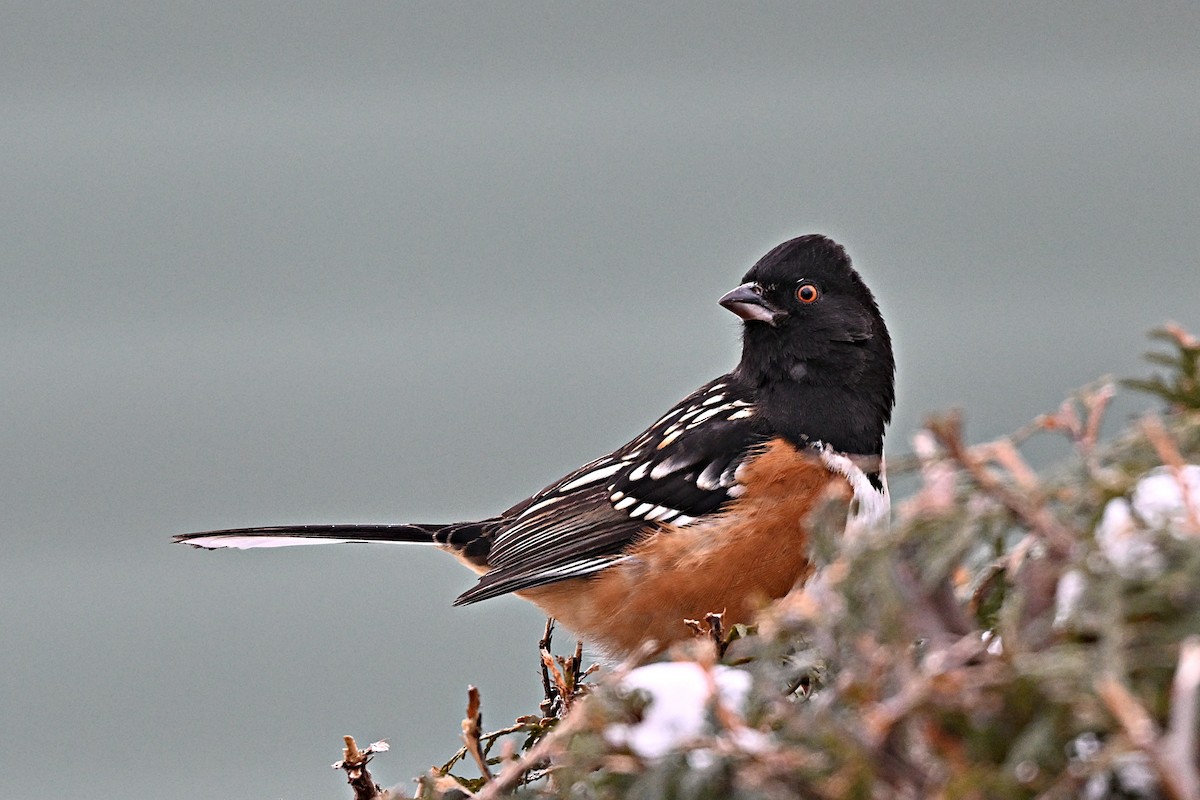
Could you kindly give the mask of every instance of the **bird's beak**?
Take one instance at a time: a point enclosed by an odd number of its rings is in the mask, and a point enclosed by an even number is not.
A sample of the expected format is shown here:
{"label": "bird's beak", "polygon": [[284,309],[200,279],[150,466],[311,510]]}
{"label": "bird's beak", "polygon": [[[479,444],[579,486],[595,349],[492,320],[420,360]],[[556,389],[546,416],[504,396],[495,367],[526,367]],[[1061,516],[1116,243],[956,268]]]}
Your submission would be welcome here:
{"label": "bird's beak", "polygon": [[777,324],[778,320],[786,316],[786,312],[770,304],[762,295],[762,287],[756,283],[745,283],[732,290],[720,298],[719,304],[736,314],[744,320],[765,322],[773,326]]}

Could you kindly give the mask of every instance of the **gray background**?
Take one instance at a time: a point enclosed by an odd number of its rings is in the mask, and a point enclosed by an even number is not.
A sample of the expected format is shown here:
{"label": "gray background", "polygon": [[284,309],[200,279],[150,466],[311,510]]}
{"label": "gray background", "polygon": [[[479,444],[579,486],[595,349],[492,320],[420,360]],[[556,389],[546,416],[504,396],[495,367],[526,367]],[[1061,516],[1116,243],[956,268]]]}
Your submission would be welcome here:
{"label": "gray background", "polygon": [[1011,430],[1102,373],[1141,374],[1142,332],[1171,317],[1199,329],[1200,15],[1195,4],[942,4],[805,6],[315,3],[193,5],[127,2],[6,4],[0,29],[0,374],[2,553],[0,564],[0,797],[83,791],[92,797],[295,798],[346,796],[332,763],[343,732],[395,745],[376,771],[385,782],[403,781],[454,749],[467,682],[483,687],[486,723],[500,725],[535,706],[538,613],[511,598],[451,611],[471,575],[435,550],[352,547],[209,554],[169,545],[170,533],[231,525],[336,521],[435,521],[487,515],[633,435],[669,404],[735,361],[737,321],[714,302],[766,248],[801,232],[823,231],[843,240],[880,299],[898,345],[901,399],[890,442],[898,453],[926,410],[965,405],[973,439]]}

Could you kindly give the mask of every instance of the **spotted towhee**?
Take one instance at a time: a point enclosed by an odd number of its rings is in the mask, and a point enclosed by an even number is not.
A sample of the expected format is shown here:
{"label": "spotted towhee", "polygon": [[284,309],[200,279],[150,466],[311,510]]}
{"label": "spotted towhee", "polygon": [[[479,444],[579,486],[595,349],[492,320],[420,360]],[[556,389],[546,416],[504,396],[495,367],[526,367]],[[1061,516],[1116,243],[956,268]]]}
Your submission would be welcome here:
{"label": "spotted towhee", "polygon": [[808,574],[805,519],[829,487],[846,490],[858,519],[885,517],[889,503],[882,458],[883,435],[894,403],[894,361],[890,339],[876,302],[841,246],[824,236],[810,235],[787,241],[767,253],[719,303],[744,320],[743,351],[737,367],[687,396],[630,442],[576,470],[493,518],[452,524],[320,525],[237,529],[177,536],[177,541],[204,548],[249,548],[332,542],[412,542],[437,544],[480,574],[479,582],[455,601],[462,605],[512,592],[532,602],[601,649],[618,656],[651,639],[663,644],[691,635],[683,620],[722,610],[728,622],[745,622],[766,602],[781,597]]}

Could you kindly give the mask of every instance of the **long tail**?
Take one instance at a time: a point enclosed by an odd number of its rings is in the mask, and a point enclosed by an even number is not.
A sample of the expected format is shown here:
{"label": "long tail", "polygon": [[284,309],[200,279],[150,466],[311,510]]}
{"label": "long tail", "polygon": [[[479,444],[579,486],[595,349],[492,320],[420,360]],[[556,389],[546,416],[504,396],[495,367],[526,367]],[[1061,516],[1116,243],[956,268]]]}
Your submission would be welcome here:
{"label": "long tail", "polygon": [[341,543],[387,543],[454,544],[458,536],[450,536],[466,525],[422,524],[401,524],[383,525],[361,524],[331,524],[240,528],[176,535],[173,541],[205,549],[235,548],[242,549]]}

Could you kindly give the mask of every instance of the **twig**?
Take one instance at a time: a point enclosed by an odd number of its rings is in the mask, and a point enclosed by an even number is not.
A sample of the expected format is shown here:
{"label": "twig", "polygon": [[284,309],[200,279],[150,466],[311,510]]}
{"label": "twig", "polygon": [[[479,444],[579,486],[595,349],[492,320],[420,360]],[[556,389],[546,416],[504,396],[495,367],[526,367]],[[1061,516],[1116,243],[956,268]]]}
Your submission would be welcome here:
{"label": "twig", "polygon": [[580,684],[585,677],[598,669],[598,665],[594,665],[586,670],[582,669],[583,649],[583,640],[577,640],[573,655],[569,658],[556,656],[551,653],[550,647],[553,630],[553,619],[548,619],[544,635],[539,645],[543,689],[545,698],[540,705],[544,717],[562,717],[568,712],[576,697],[580,692]]}
{"label": "twig", "polygon": [[1172,438],[1156,415],[1151,414],[1140,420],[1140,427],[1154,447],[1162,463],[1176,470],[1183,468],[1186,462]]}
{"label": "twig", "polygon": [[722,657],[729,644],[725,637],[723,623],[724,609],[720,612],[708,612],[705,616],[703,621],[692,619],[683,619],[684,624],[699,637],[708,637],[715,647],[717,658]]}
{"label": "twig", "polygon": [[[1149,757],[1162,780],[1166,793],[1175,800],[1200,800],[1200,783],[1193,763],[1194,753],[1189,753],[1182,759],[1176,758],[1166,745],[1149,713],[1126,687],[1112,675],[1098,679],[1096,686],[1097,693],[1135,746]],[[1190,659],[1187,668],[1190,673],[1200,669],[1200,665],[1191,664]],[[1192,698],[1194,704],[1195,698],[1194,692]]]}
{"label": "twig", "polygon": [[[581,710],[576,710],[573,714],[566,716],[519,759],[505,767],[496,778],[483,787],[476,800],[492,800],[517,787],[527,774],[549,760],[562,749],[560,742],[569,739],[583,725],[587,715]],[[658,648],[653,641],[642,642],[638,648],[612,670],[613,679],[618,681],[656,652]]]}
{"label": "twig", "polygon": [[573,691],[567,677],[559,667],[554,656],[547,650],[541,650],[541,657],[544,670],[548,671],[553,683],[555,693],[561,713],[564,714],[568,712],[573,698]]}
{"label": "twig", "polygon": [[953,508],[956,489],[956,470],[938,451],[936,441],[929,431],[923,430],[916,433],[912,438],[914,457],[920,470],[921,485],[918,491],[904,501],[900,507],[901,518],[910,519],[925,515],[936,515],[944,513]]}
{"label": "twig", "polygon": [[957,413],[940,418],[928,420],[926,426],[952,458],[963,467],[983,491],[995,498],[1030,529],[1037,533],[1056,557],[1061,558],[1068,554],[1072,537],[1069,531],[1043,506],[1012,490],[987,470],[983,462],[967,449],[962,440],[961,431],[961,419]]}
{"label": "twig", "polygon": [[[1041,415],[1002,441],[1015,448],[1039,432],[1062,432],[1071,440],[1080,454],[1089,473],[1097,477],[1099,473],[1096,450],[1101,426],[1108,407],[1115,394],[1115,386],[1110,380],[1097,386],[1081,389],[1077,397],[1065,399],[1055,413]],[[1085,413],[1080,417],[1080,406]],[[1020,474],[1014,473],[1020,482]]]}
{"label": "twig", "polygon": [[544,700],[542,704],[542,710],[543,716],[551,716],[555,697],[554,691],[547,666],[540,654],[550,651],[551,647],[555,621],[553,617],[547,617],[543,635],[538,644],[539,650],[539,659],[544,695]]}
{"label": "twig", "polygon": [[551,732],[541,739],[519,759],[505,767],[496,778],[485,785],[477,795],[478,800],[493,800],[514,789],[521,783],[526,774],[551,758],[551,756],[561,751],[560,741],[574,734],[584,716],[577,713],[563,719]]}
{"label": "twig", "polygon": [[1061,403],[1057,411],[1052,414],[1041,414],[1014,433],[1010,437],[1014,444],[1019,445],[1041,432],[1065,432],[1072,440],[1077,440],[1082,432],[1082,424],[1079,418],[1077,410],[1069,398]]}
{"label": "twig", "polygon": [[1150,415],[1141,420],[1140,427],[1154,447],[1161,461],[1172,473],[1180,487],[1182,503],[1189,527],[1194,532],[1200,532],[1200,519],[1197,515],[1196,507],[1191,498],[1191,488],[1183,473],[1187,463],[1180,452],[1176,443],[1157,416]]}
{"label": "twig", "polygon": [[1181,349],[1195,349],[1200,348],[1200,340],[1191,334],[1179,324],[1169,320],[1161,329],[1174,340]]}
{"label": "twig", "polygon": [[[479,734],[479,740],[485,756],[489,753],[496,740],[507,735],[524,731],[536,730],[540,718],[532,716],[519,718],[514,724],[507,727],[485,733]],[[458,749],[448,761],[436,770],[439,775],[447,775],[456,763],[468,755],[468,748],[464,745]]]}
{"label": "twig", "polygon": [[1196,762],[1197,752],[1197,702],[1200,695],[1200,636],[1188,636],[1181,644],[1180,654],[1172,685],[1169,728],[1160,741],[1161,756],[1171,764],[1192,797],[1200,797],[1200,776],[1197,772]]}
{"label": "twig", "polygon": [[910,666],[902,663],[897,665],[908,679],[904,681],[902,689],[885,700],[877,702],[865,715],[865,740],[875,748],[883,744],[897,723],[931,696],[937,681],[949,673],[962,668],[986,651],[987,645],[976,632],[972,632],[942,650],[932,653],[925,657],[918,674]]}
{"label": "twig", "polygon": [[570,671],[571,691],[573,696],[577,692],[580,682],[589,673],[582,670],[583,648],[583,640],[577,640],[575,650],[570,661]]}
{"label": "twig", "polygon": [[1004,438],[980,445],[972,449],[982,456],[984,460],[992,460],[1009,472],[1023,491],[1030,493],[1037,490],[1038,484],[1038,479],[1036,474],[1020,455],[1012,441]]}
{"label": "twig", "polygon": [[354,800],[389,800],[392,794],[375,783],[367,768],[374,753],[387,751],[389,747],[386,741],[379,741],[371,744],[364,750],[359,750],[353,736],[344,736],[343,759],[333,764],[333,768],[345,770],[348,783],[354,791]]}
{"label": "twig", "polygon": [[480,738],[482,730],[482,716],[480,696],[476,687],[468,685],[468,703],[465,717],[462,723],[463,739],[467,750],[476,762],[482,777],[486,781],[490,781],[492,776],[480,743]]}
{"label": "twig", "polygon": [[920,638],[932,640],[940,644],[950,639],[957,639],[971,630],[973,625],[963,611],[954,595],[954,591],[948,580],[940,581],[933,591],[926,591],[908,563],[898,559],[892,566],[891,572],[894,583],[901,597],[910,610],[908,621],[913,629],[911,633],[914,639]]}
{"label": "twig", "polygon": [[1115,386],[1110,382],[1106,382],[1092,391],[1083,395],[1082,402],[1087,412],[1086,424],[1080,444],[1080,448],[1086,460],[1090,463],[1094,460],[1095,450],[1104,416],[1111,401],[1115,395]]}
{"label": "twig", "polygon": [[720,612],[710,612],[706,614],[705,621],[709,624],[712,635],[717,644],[719,655],[723,655],[726,644],[724,636],[723,621],[724,609]]}

